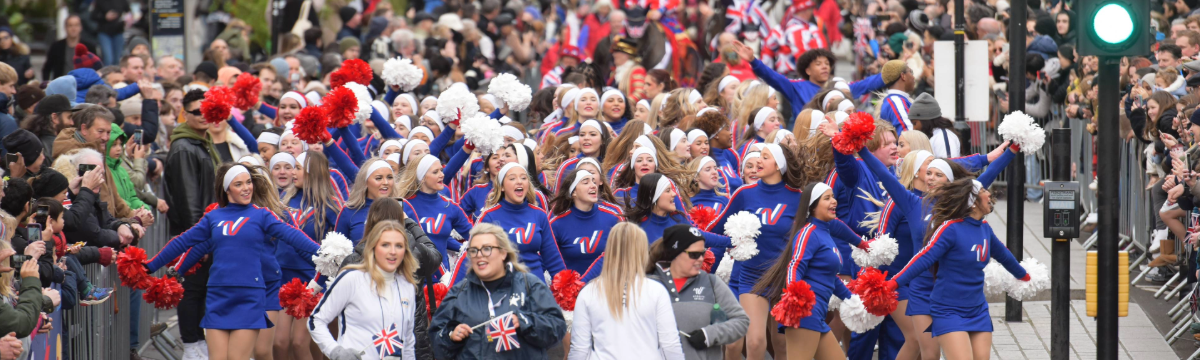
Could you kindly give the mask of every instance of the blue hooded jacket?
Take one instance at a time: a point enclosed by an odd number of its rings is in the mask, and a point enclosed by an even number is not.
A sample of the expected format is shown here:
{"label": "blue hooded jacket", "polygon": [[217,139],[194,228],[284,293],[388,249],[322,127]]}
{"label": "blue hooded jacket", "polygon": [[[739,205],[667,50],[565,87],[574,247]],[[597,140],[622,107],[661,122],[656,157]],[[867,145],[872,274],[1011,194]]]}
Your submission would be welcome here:
{"label": "blue hooded jacket", "polygon": [[[94,70],[89,68],[79,68],[68,73],[75,78],[76,82],[77,95],[74,98],[76,102],[84,102],[89,88],[94,85],[99,85],[112,86],[105,83],[98,73]],[[140,89],[136,82],[120,89],[116,89],[118,101],[122,101],[139,93]]]}
{"label": "blue hooded jacket", "polygon": [[77,95],[76,87],[77,88],[75,76],[67,75],[57,78],[49,82],[45,91],[46,96],[57,95],[64,95],[70,101],[72,106],[75,106]]}

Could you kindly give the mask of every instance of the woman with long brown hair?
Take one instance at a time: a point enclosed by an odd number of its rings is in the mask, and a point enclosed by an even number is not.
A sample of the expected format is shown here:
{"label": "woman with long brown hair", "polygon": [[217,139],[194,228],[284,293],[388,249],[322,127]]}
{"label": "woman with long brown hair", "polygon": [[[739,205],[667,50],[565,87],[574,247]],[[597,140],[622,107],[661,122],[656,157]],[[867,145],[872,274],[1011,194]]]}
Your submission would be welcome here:
{"label": "woman with long brown hair", "polygon": [[562,177],[564,183],[558,194],[550,201],[553,216],[548,222],[558,243],[566,268],[582,274],[586,273],[587,269],[602,253],[608,238],[612,233],[610,228],[623,220],[620,207],[603,199],[601,188],[603,184],[600,175],[585,169],[576,169]]}

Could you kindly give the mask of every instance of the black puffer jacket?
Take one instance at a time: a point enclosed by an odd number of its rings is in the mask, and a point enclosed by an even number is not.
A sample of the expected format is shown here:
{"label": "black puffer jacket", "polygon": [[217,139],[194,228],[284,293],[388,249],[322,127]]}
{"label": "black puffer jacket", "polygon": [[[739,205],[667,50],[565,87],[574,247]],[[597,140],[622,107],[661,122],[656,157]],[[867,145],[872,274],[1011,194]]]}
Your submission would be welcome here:
{"label": "black puffer jacket", "polygon": [[[177,137],[173,134],[169,152],[165,161],[163,174],[165,187],[164,199],[172,209],[167,214],[170,234],[174,236],[182,233],[198,222],[207,206],[215,201],[215,164],[206,143],[202,140],[190,137]],[[181,126],[176,128],[175,134],[180,133]]]}
{"label": "black puffer jacket", "polygon": [[[37,259],[39,266],[39,279],[42,284],[47,284],[56,283],[61,284],[64,280],[65,273],[54,264],[53,255],[54,249],[53,245],[46,246],[46,251],[42,256]],[[11,242],[13,249],[19,254],[24,254],[25,249],[29,244],[28,230],[23,225],[15,229]],[[53,240],[48,243],[53,244]]]}
{"label": "black puffer jacket", "polygon": [[[114,218],[107,210],[106,204],[100,201],[96,193],[85,187],[81,187],[78,194],[74,195],[71,206],[64,213],[64,226],[63,230],[69,242],[84,241],[90,246],[103,247],[121,248],[120,239],[115,229],[126,223]],[[83,262],[81,258],[81,263],[88,264]]]}

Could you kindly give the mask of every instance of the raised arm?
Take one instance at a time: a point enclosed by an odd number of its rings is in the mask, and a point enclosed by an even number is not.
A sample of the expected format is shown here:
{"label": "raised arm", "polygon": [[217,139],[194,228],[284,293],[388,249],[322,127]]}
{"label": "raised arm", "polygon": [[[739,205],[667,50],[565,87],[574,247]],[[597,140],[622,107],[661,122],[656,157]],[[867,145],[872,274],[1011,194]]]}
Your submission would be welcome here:
{"label": "raised arm", "polygon": [[985,188],[989,187],[999,175],[1008,165],[1015,156],[1016,154],[1014,149],[1005,150],[1002,155],[992,162],[979,177],[978,179]]}
{"label": "raised arm", "polygon": [[259,153],[257,142],[257,140],[247,128],[241,122],[231,118],[226,121],[230,127],[245,144],[250,152],[255,153]]}
{"label": "raised arm", "polygon": [[[356,167],[361,166],[367,157],[364,152],[359,146],[357,139],[348,127],[343,127],[335,130],[336,135],[342,139],[342,143],[347,149],[349,159],[353,161],[352,164]],[[333,158],[327,152],[325,156]],[[341,156],[347,156],[347,154],[342,154]],[[332,146],[325,146],[326,149]],[[337,148],[336,143],[333,147]],[[342,163],[337,165],[341,167]]]}
{"label": "raised arm", "polygon": [[403,137],[395,130],[394,126],[386,121],[383,115],[373,108],[372,109],[372,113],[370,119],[374,124],[376,128],[385,139],[398,139]]}
{"label": "raised arm", "polygon": [[867,167],[882,184],[891,198],[904,214],[920,209],[921,198],[913,193],[898,181],[895,175],[890,172],[873,154],[865,148],[858,151],[859,156],[867,166]]}
{"label": "raised arm", "polygon": [[[326,157],[333,161],[337,168],[341,170],[350,178],[356,178],[358,171],[360,170],[359,166],[333,143],[330,143],[325,145],[322,150]],[[343,129],[339,129],[340,132]]]}

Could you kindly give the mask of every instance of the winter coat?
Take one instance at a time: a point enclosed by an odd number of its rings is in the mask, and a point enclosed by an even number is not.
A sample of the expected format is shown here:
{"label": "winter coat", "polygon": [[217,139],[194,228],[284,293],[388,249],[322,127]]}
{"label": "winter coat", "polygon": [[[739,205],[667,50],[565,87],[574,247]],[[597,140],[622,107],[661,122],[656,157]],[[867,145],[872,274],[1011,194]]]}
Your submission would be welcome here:
{"label": "winter coat", "polygon": [[1057,51],[1058,47],[1054,40],[1049,36],[1043,35],[1039,35],[1028,45],[1027,52],[1042,56],[1044,61],[1057,56]]}
{"label": "winter coat", "polygon": [[205,134],[200,134],[187,126],[177,126],[172,135],[170,148],[164,165],[164,182],[165,188],[164,197],[171,209],[167,214],[170,235],[178,235],[198,222],[207,206],[215,201],[215,171],[218,157],[213,149],[210,141]]}
{"label": "winter coat", "polygon": [[[67,238],[73,241],[84,240],[89,246],[121,248],[121,243],[116,229],[127,223],[115,219],[106,209],[106,205],[100,200],[95,192],[85,187],[81,187],[78,193],[74,194],[71,203],[64,213],[64,226],[63,231]],[[88,264],[81,258],[81,263]]]}
{"label": "winter coat", "polygon": [[[51,158],[56,158],[61,155],[80,148],[89,148],[98,152],[103,156],[106,154],[106,141],[97,141],[85,143],[81,141],[82,137],[77,129],[73,127],[64,129],[57,136],[54,143],[54,150],[55,152]],[[128,218],[133,216],[133,212],[127,203],[118,196],[115,180],[111,171],[105,171],[105,182],[99,190],[100,200],[108,205],[107,210],[118,218]]]}
{"label": "winter coat", "polygon": [[45,304],[50,301],[41,292],[41,282],[36,277],[22,277],[20,283],[20,289],[18,297],[15,302],[5,301],[0,301],[0,330],[6,334],[10,332],[15,332],[21,337],[27,336],[34,331],[39,323],[39,313],[45,310]]}
{"label": "winter coat", "polygon": [[[421,225],[411,218],[404,218],[404,225],[409,239],[413,239],[409,249],[417,260],[419,265],[417,272],[417,277],[423,279],[431,277],[441,264],[441,254],[433,243],[421,227]],[[362,262],[365,242],[361,241],[354,247],[354,253],[346,257],[342,263],[342,267],[348,265]]]}
{"label": "winter coat", "polygon": [[[512,265],[508,264],[508,271],[497,288],[489,292],[480,278],[470,271],[465,280],[451,287],[433,317],[429,331],[429,337],[434,349],[435,357],[439,359],[548,359],[546,350],[559,344],[566,331],[566,322],[548,286],[537,278],[535,274],[513,271]],[[474,326],[510,311],[518,317],[519,327],[515,337],[520,346],[509,351],[497,353],[495,343],[489,340],[484,331],[475,331],[466,339],[460,342],[451,341],[450,332],[460,324]]]}
{"label": "winter coat", "polygon": [[[686,279],[682,290],[675,291],[674,280],[668,269],[664,269],[661,264],[647,277],[665,285],[672,300],[677,329],[686,334],[699,329],[703,329],[708,347],[704,349],[695,349],[688,340],[681,337],[680,341],[686,359],[720,360],[724,357],[722,345],[732,343],[745,336],[749,323],[749,319],[730,288],[716,276],[703,271],[696,276]],[[727,320],[719,322],[711,317],[715,311],[721,311],[727,316]],[[713,309],[719,305],[719,310]]]}
{"label": "winter coat", "polygon": [[[94,69],[88,68],[81,68],[70,71],[68,74],[73,76],[76,81],[76,95],[74,100],[79,103],[83,103],[90,87],[94,85],[102,85],[112,87],[104,81]],[[116,90],[118,101],[123,101],[141,92],[138,83],[134,83]]]}

